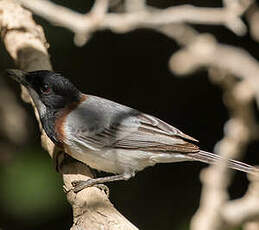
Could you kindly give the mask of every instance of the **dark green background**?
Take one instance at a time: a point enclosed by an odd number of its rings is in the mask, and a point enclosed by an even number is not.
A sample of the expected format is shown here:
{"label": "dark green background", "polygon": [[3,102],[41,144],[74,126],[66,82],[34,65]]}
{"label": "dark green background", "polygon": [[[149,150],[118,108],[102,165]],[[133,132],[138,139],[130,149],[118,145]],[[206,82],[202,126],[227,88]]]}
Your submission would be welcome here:
{"label": "dark green background", "polygon": [[[180,48],[175,42],[158,33],[145,29],[123,34],[115,34],[108,31],[97,32],[84,47],[76,47],[73,43],[73,34],[65,29],[53,26],[43,19],[35,17],[36,21],[43,26],[50,46],[49,51],[54,69],[63,73],[82,91],[88,94],[98,95],[135,108],[158,117],[200,140],[200,147],[205,150],[212,151],[215,143],[222,138],[223,126],[229,117],[222,101],[222,90],[208,81],[206,69],[202,69],[185,78],[177,78],[168,69],[168,61],[171,55]],[[19,86],[9,80],[7,82],[17,92],[17,98],[26,108],[31,119],[28,128],[32,134],[30,140],[22,146],[15,146],[15,151],[11,153],[11,160],[0,162],[0,229],[6,230],[59,229],[68,229],[72,224],[72,213],[63,193],[61,177],[56,173],[52,162],[47,153],[40,148],[40,134],[31,107],[23,103],[19,97]],[[117,182],[109,184],[111,201],[126,217],[141,229],[188,229],[190,219],[198,208],[201,189],[199,178],[199,171],[206,165],[198,162],[188,162],[189,163],[162,164],[146,169],[127,182]],[[207,26],[195,25],[194,27],[201,32],[209,32],[215,35],[220,42],[244,48],[257,59],[259,58],[259,46],[249,35],[239,38],[222,26]],[[243,195],[247,187],[247,179],[243,173],[237,173],[230,188],[231,198],[237,198]],[[56,1],[57,2],[81,12],[87,11],[94,1],[77,0]],[[257,141],[249,145],[244,161],[253,164],[259,164],[259,145]],[[6,68],[15,67],[1,43],[0,50],[0,72]],[[162,8],[175,4],[176,5],[191,2],[187,1],[153,0],[147,2]],[[190,1],[197,6],[220,6],[220,1],[198,1]]]}

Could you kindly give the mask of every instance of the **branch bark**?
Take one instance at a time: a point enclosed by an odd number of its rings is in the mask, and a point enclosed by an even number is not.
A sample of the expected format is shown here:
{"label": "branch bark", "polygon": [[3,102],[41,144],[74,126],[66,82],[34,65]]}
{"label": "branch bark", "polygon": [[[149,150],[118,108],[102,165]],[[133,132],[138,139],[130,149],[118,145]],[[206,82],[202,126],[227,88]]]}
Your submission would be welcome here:
{"label": "branch bark", "polygon": [[[0,24],[1,36],[7,50],[17,65],[22,69],[26,71],[32,71],[42,69],[52,70],[52,68],[47,50],[48,44],[45,38],[42,28],[34,22],[29,11],[25,10],[18,4],[11,0],[0,0]],[[137,228],[118,212],[110,202],[105,193],[95,187],[91,187],[76,194],[71,191],[67,193],[67,198],[73,209],[74,221],[73,227],[70,229],[99,229],[110,230],[115,229],[136,230]],[[86,180],[93,176],[90,171],[83,163],[75,161],[66,161],[61,168],[61,171],[66,189],[69,190],[72,188],[71,182],[75,180]],[[42,130],[37,112],[34,106],[33,106],[41,131],[42,147],[47,150],[52,158],[59,151]],[[31,98],[24,88],[23,90],[23,99],[28,102],[32,103]]]}

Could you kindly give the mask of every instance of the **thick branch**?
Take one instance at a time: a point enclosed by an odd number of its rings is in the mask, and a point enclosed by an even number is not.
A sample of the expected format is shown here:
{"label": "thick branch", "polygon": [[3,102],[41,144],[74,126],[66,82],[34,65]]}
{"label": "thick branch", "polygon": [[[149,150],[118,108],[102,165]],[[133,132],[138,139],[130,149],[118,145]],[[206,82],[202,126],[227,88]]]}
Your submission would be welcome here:
{"label": "thick branch", "polygon": [[[40,26],[36,25],[31,16],[31,13],[25,10],[11,0],[2,0],[0,3],[0,20],[1,36],[7,50],[13,59],[20,68],[27,71],[46,69],[50,70],[52,69],[47,51],[47,45],[42,28]],[[92,187],[84,190],[76,194],[71,191],[67,195],[68,200],[72,206],[74,215],[74,224],[72,229],[129,229],[127,230],[137,229],[117,211],[109,201],[106,195],[101,190]],[[72,180],[86,180],[92,175],[85,165],[79,162],[73,161],[74,162],[66,163],[61,169],[66,189],[70,189]],[[57,153],[57,149],[52,142],[51,142],[42,129],[42,135],[41,137],[43,146],[53,158],[54,153]],[[23,96],[27,101],[30,100],[28,93],[24,91]],[[35,110],[36,115],[38,119],[37,111]]]}

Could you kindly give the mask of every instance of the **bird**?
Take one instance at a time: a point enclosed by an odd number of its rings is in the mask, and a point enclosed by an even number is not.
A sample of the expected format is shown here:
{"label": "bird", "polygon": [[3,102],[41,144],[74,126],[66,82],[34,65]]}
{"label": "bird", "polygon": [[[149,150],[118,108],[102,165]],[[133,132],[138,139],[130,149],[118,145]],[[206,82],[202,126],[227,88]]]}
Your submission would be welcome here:
{"label": "bird", "polygon": [[16,69],[7,69],[7,75],[26,87],[38,111],[42,126],[48,136],[52,141],[56,145],[73,158],[89,166],[94,169],[112,174],[113,175],[90,179],[85,181],[76,181],[72,182],[75,192],[78,192],[85,188],[103,183],[122,180],[127,180],[134,176],[136,172],[159,163],[169,163],[187,161],[198,161],[210,164],[216,164],[225,161],[230,168],[248,173],[255,171],[256,167],[231,159],[227,160],[216,154],[201,150],[197,145],[197,140],[181,131],[173,126],[151,115],[146,114],[124,105],[99,97],[82,93],[74,84],[60,73],[44,70],[40,70],[29,72]]}

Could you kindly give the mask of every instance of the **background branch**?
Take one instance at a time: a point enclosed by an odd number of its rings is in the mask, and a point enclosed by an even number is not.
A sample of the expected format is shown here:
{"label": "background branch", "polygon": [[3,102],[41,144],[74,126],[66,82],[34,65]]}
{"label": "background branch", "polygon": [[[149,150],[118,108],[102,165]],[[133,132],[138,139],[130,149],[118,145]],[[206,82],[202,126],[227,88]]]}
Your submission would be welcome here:
{"label": "background branch", "polygon": [[[99,30],[109,29],[115,32],[124,33],[142,27],[159,27],[159,26],[171,23],[181,23],[185,22],[202,24],[217,25],[223,25],[225,26],[238,35],[244,35],[246,31],[245,25],[240,18],[244,11],[248,8],[251,3],[251,0],[244,0],[243,3],[238,5],[238,7],[214,8],[196,7],[189,5],[185,5],[170,7],[166,9],[160,10],[150,7],[146,7],[143,2],[138,6],[134,3],[129,4],[127,0],[126,9],[129,11],[122,13],[108,13],[99,18],[93,11],[97,8],[93,7],[91,12],[86,14],[81,14],[74,11],[48,1],[40,0],[34,0],[33,2],[29,0],[18,0],[27,8],[56,25],[62,26],[74,32],[77,38],[75,41],[77,45],[83,45],[86,41],[82,35],[87,36],[94,31]],[[78,40],[78,36],[83,39],[82,41]],[[138,10],[132,10],[135,6]],[[103,6],[108,8],[108,4]],[[98,0],[95,4],[99,4]]]}

